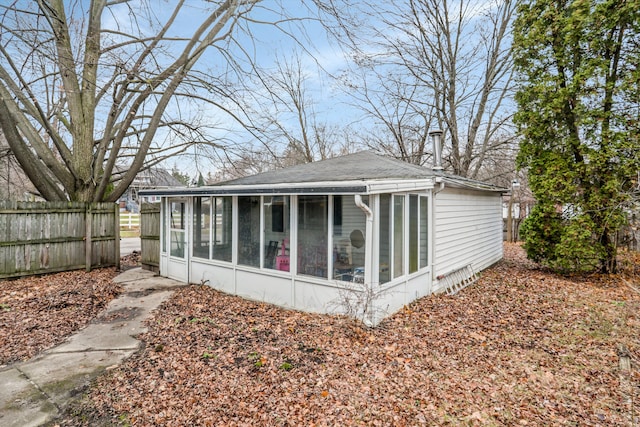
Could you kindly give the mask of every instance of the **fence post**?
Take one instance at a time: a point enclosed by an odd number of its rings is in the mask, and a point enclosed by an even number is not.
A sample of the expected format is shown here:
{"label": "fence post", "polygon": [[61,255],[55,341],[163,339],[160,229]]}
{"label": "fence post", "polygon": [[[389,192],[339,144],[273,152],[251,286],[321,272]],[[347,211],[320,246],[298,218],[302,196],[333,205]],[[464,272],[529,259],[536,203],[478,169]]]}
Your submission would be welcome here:
{"label": "fence post", "polygon": [[119,203],[114,203],[115,213],[114,212],[115,219],[115,243],[114,241],[115,249],[115,256],[116,270],[120,270],[121,266],[120,261],[120,215]]}
{"label": "fence post", "polygon": [[89,202],[86,206],[85,215],[85,223],[86,227],[85,236],[85,268],[87,272],[91,272],[92,262],[92,216],[93,218],[92,210],[92,206]]}

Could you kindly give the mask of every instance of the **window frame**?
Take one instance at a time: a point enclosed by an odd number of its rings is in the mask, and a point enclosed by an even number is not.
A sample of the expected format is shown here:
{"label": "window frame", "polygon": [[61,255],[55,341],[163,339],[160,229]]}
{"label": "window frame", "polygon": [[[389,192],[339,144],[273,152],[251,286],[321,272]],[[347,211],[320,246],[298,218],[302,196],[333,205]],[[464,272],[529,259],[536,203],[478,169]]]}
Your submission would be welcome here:
{"label": "window frame", "polygon": [[[427,192],[408,191],[395,193],[378,193],[377,210],[377,237],[374,243],[376,247],[376,267],[378,276],[373,278],[381,285],[417,274],[421,274],[430,268],[429,239],[429,230],[430,196]],[[396,217],[401,214],[403,216],[402,223],[396,223]],[[388,272],[383,273],[380,271],[383,265],[388,267]],[[403,199],[401,203],[397,203],[399,199]]]}

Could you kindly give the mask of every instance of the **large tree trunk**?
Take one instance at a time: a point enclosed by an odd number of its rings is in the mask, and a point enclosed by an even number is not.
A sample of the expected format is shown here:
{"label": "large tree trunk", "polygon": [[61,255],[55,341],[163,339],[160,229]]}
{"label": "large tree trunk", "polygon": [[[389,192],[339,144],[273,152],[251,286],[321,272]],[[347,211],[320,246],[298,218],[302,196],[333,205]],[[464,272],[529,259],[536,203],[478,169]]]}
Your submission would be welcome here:
{"label": "large tree trunk", "polygon": [[[198,126],[182,116],[183,111],[170,111],[182,99],[206,101],[225,92],[227,69],[218,76],[210,76],[205,72],[194,72],[194,67],[208,48],[216,44],[228,66],[242,73],[239,65],[223,43],[231,42],[235,25],[260,0],[223,0],[202,2],[202,7],[210,9],[196,17],[192,27],[176,28],[186,0],[181,0],[172,5],[173,10],[163,24],[158,24],[159,15],[148,13],[146,2],[93,0],[79,4],[62,0],[39,0],[35,2],[13,2],[0,10],[3,42],[0,46],[0,101],[1,125],[13,153],[42,196],[49,200],[70,200],[88,202],[115,201],[128,189],[138,172],[205,140]],[[133,17],[137,6],[145,11],[129,23],[141,23],[128,34],[121,31],[128,25],[116,23],[110,28],[103,28],[103,14],[109,8],[118,8],[125,4]],[[154,138],[161,128],[181,140],[177,143],[171,140],[163,145]],[[211,105],[228,112],[216,99],[211,99]]]}

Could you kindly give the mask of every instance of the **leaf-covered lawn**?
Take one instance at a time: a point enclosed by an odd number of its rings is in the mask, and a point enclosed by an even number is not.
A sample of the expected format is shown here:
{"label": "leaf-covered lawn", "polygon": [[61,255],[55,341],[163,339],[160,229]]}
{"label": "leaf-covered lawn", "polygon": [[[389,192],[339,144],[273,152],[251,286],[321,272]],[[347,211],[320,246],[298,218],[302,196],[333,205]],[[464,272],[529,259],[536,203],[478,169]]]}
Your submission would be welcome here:
{"label": "leaf-covered lawn", "polygon": [[71,334],[86,325],[102,311],[108,303],[121,292],[121,287],[111,281],[117,274],[116,268],[102,268],[88,273],[82,270],[0,281],[0,366],[15,362],[27,360],[42,351],[58,344]]}
{"label": "leaf-covered lawn", "polygon": [[[617,277],[596,276],[569,280],[537,269],[525,261],[520,246],[506,245],[506,260],[484,272],[478,283],[453,297],[438,295],[423,298],[385,321],[377,329],[367,329],[346,318],[290,311],[220,293],[208,287],[196,285],[180,289],[149,320],[149,332],[142,335],[146,348],[101,379],[85,398],[69,411],[62,425],[113,423],[166,426],[187,425],[306,425],[574,425],[631,426],[632,396],[635,401],[635,418],[640,411],[637,402],[640,398],[638,363],[640,352],[640,295]],[[621,345],[630,351],[633,368],[630,374],[620,369],[618,352]],[[637,270],[626,276],[631,281],[638,277]],[[631,261],[626,270],[639,268]]]}

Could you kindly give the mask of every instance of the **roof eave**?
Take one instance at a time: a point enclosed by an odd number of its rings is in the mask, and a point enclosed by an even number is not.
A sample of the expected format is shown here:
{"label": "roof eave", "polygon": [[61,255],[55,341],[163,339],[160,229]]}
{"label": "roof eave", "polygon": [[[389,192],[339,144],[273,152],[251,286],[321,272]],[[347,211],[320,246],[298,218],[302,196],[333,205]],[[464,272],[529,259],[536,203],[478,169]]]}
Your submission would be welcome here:
{"label": "roof eave", "polygon": [[460,177],[449,175],[442,175],[435,178],[437,183],[443,182],[448,185],[455,188],[467,189],[485,191],[499,193],[504,193],[509,191],[508,189],[500,187],[490,184],[479,181],[472,180]]}
{"label": "roof eave", "polygon": [[179,188],[173,187],[157,188],[140,190],[139,195],[144,196],[171,196],[234,195],[288,194],[374,194],[388,192],[415,191],[433,188],[435,181],[431,178],[426,179],[400,179],[378,180],[345,181],[339,182],[332,181],[320,182],[312,182],[247,185],[221,185],[201,187],[183,187]]}

